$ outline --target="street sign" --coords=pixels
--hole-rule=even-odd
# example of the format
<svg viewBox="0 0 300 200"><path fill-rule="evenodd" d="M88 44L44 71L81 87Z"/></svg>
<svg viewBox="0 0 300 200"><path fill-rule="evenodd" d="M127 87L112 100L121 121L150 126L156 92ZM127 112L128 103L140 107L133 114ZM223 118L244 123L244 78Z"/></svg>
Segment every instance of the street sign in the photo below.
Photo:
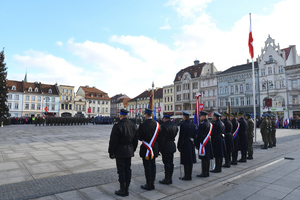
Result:
<svg viewBox="0 0 300 200"><path fill-rule="evenodd" d="M158 107L158 112L161 112L161 107Z"/></svg>
<svg viewBox="0 0 300 200"><path fill-rule="evenodd" d="M45 108L45 112L49 112L47 111L49 110L47 106Z"/></svg>
<svg viewBox="0 0 300 200"><path fill-rule="evenodd" d="M199 104L199 109L202 110L203 110L204 106L203 104Z"/></svg>
<svg viewBox="0 0 300 200"><path fill-rule="evenodd" d="M88 113L91 113L91 108L88 108Z"/></svg>

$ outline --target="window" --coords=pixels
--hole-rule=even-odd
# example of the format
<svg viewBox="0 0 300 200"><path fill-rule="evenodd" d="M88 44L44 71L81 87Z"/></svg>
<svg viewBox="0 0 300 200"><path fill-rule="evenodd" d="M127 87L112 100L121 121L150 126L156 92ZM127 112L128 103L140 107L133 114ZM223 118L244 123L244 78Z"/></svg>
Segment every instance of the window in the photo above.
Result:
<svg viewBox="0 0 300 200"><path fill-rule="evenodd" d="M213 107L216 107L216 101L213 101Z"/></svg>
<svg viewBox="0 0 300 200"><path fill-rule="evenodd" d="M63 87L62 92L63 93L65 93L65 89Z"/></svg>
<svg viewBox="0 0 300 200"><path fill-rule="evenodd" d="M76 109L78 112L78 105L76 105Z"/></svg>
<svg viewBox="0 0 300 200"><path fill-rule="evenodd" d="M106 108L106 114L108 112L108 108Z"/></svg>
<svg viewBox="0 0 300 200"><path fill-rule="evenodd" d="M10 110L12 106L12 105L13 104L9 103L7 105Z"/></svg>
<svg viewBox="0 0 300 200"><path fill-rule="evenodd" d="M250 89L250 84L247 83L246 86L246 91L249 91Z"/></svg>
<svg viewBox="0 0 300 200"><path fill-rule="evenodd" d="M206 91L203 91L202 94L203 97L205 97L205 95Z"/></svg>
<svg viewBox="0 0 300 200"><path fill-rule="evenodd" d="M68 100L68 96L66 96L66 100Z"/></svg>
<svg viewBox="0 0 300 200"><path fill-rule="evenodd" d="M31 103L31 110L35 110L35 104L33 103Z"/></svg>
<svg viewBox="0 0 300 200"><path fill-rule="evenodd" d="M208 97L211 96L210 90L208 90Z"/></svg>
<svg viewBox="0 0 300 200"><path fill-rule="evenodd" d="M297 89L298 88L297 84L297 80L292 80L292 89Z"/></svg>
<svg viewBox="0 0 300 200"><path fill-rule="evenodd" d="M268 84L269 88L269 89L273 89L274 87L274 85L272 81L269 81L269 86Z"/></svg>
<svg viewBox="0 0 300 200"><path fill-rule="evenodd" d="M210 101L207 102L207 107L210 107Z"/></svg>
<svg viewBox="0 0 300 200"><path fill-rule="evenodd" d="M170 93L172 93L172 87L170 90Z"/></svg>
<svg viewBox="0 0 300 200"><path fill-rule="evenodd" d="M228 86L225 86L225 92L227 95L228 91ZM215 95L214 94L214 96L215 96Z"/></svg>
<svg viewBox="0 0 300 200"><path fill-rule="evenodd" d="M279 82L279 86L280 88L284 88L284 81L282 80L280 81Z"/></svg>
<svg viewBox="0 0 300 200"><path fill-rule="evenodd" d="M35 92L38 92L38 88L35 88Z"/></svg>
<svg viewBox="0 0 300 200"><path fill-rule="evenodd" d="M32 88L30 86L28 90L30 92L32 92Z"/></svg>
<svg viewBox="0 0 300 200"><path fill-rule="evenodd" d="M193 85L193 89L198 89L198 82L194 82Z"/></svg>
<svg viewBox="0 0 300 200"><path fill-rule="evenodd" d="M240 92L243 92L244 90L243 84L241 84L240 87Z"/></svg>
<svg viewBox="0 0 300 200"><path fill-rule="evenodd" d="M267 82L266 81L262 83L262 90L266 90L267 88Z"/></svg>
<svg viewBox="0 0 300 200"><path fill-rule="evenodd" d="M92 110L93 113L95 113L95 107L93 107Z"/></svg>
<svg viewBox="0 0 300 200"><path fill-rule="evenodd" d="M173 100L172 95L171 97L171 103Z"/></svg>
<svg viewBox="0 0 300 200"><path fill-rule="evenodd" d="M12 94L8 94L8 100L11 100L12 98Z"/></svg>
<svg viewBox="0 0 300 200"><path fill-rule="evenodd" d="M183 87L184 90L189 90L189 84L184 84Z"/></svg>
<svg viewBox="0 0 300 200"><path fill-rule="evenodd" d="M35 101L35 96L31 96L31 101Z"/></svg>
<svg viewBox="0 0 300 200"><path fill-rule="evenodd" d="M177 91L181 91L181 85L177 85L176 89L177 87Z"/></svg>
<svg viewBox="0 0 300 200"><path fill-rule="evenodd" d="M213 96L216 96L216 90L214 88L213 92Z"/></svg>
<svg viewBox="0 0 300 200"><path fill-rule="evenodd" d="M181 101L181 95L177 95L177 101Z"/></svg>
<svg viewBox="0 0 300 200"><path fill-rule="evenodd" d="M61 98L62 98L63 101L64 99L64 95L63 94Z"/></svg>
<svg viewBox="0 0 300 200"><path fill-rule="evenodd" d="M72 94L72 89L70 89L70 94Z"/></svg>
<svg viewBox="0 0 300 200"><path fill-rule="evenodd" d="M81 105L79 105L79 110L81 110Z"/></svg>
<svg viewBox="0 0 300 200"><path fill-rule="evenodd" d="M52 90L50 89L49 88L48 93L52 94Z"/></svg>
<svg viewBox="0 0 300 200"><path fill-rule="evenodd" d="M223 102L220 98L219 100L219 104L221 108L223 106Z"/></svg>
<svg viewBox="0 0 300 200"><path fill-rule="evenodd" d="M52 97L51 100L51 102L55 102L55 97Z"/></svg>
<svg viewBox="0 0 300 200"><path fill-rule="evenodd" d="M39 95L37 98L37 101L41 101L41 97Z"/></svg>
<svg viewBox="0 0 300 200"><path fill-rule="evenodd" d="M12 87L12 90L16 90L16 86L14 84Z"/></svg>
<svg viewBox="0 0 300 200"><path fill-rule="evenodd" d="M240 105L243 106L244 106L244 97L241 97L240 100Z"/></svg>
<svg viewBox="0 0 300 200"><path fill-rule="evenodd" d="M64 104L61 104L61 109L64 109Z"/></svg>
<svg viewBox="0 0 300 200"><path fill-rule="evenodd" d="M203 85L205 88L206 84L206 81L203 81Z"/></svg>
<svg viewBox="0 0 300 200"><path fill-rule="evenodd" d="M29 101L29 96L25 96L25 100L28 101Z"/></svg>
<svg viewBox="0 0 300 200"><path fill-rule="evenodd" d="M65 104L65 109L68 109L68 104Z"/></svg>
<svg viewBox="0 0 300 200"><path fill-rule="evenodd" d="M184 93L183 95L183 99L189 99L189 93Z"/></svg>
<svg viewBox="0 0 300 200"><path fill-rule="evenodd" d="M19 109L19 104L17 103L15 103L15 107L13 108L18 109Z"/></svg>
<svg viewBox="0 0 300 200"><path fill-rule="evenodd" d="M19 100L19 95L15 95L14 98L14 100Z"/></svg>
<svg viewBox="0 0 300 200"><path fill-rule="evenodd" d="M231 106L234 106L234 98L231 98L230 100Z"/></svg>
<svg viewBox="0 0 300 200"><path fill-rule="evenodd" d="M250 97L247 97L246 100L246 105L250 105Z"/></svg>
<svg viewBox="0 0 300 200"><path fill-rule="evenodd" d="M299 103L298 99L298 95L297 97L296 95L292 97L293 101L293 104L298 104Z"/></svg>
<svg viewBox="0 0 300 200"><path fill-rule="evenodd" d="M167 93L169 93L169 89L167 89Z"/></svg>
<svg viewBox="0 0 300 200"><path fill-rule="evenodd" d="M192 95L192 98L195 99L196 99L196 93L195 91Z"/></svg>
<svg viewBox="0 0 300 200"><path fill-rule="evenodd" d="M181 76L179 76L178 78L179 82L181 80Z"/></svg>
<svg viewBox="0 0 300 200"><path fill-rule="evenodd" d="M82 106L82 111L86 110L85 109L85 106L83 104Z"/></svg>
<svg viewBox="0 0 300 200"><path fill-rule="evenodd" d="M69 93L69 89L66 89L66 93L68 94Z"/></svg>
<svg viewBox="0 0 300 200"><path fill-rule="evenodd" d="M283 73L283 66L278 66L278 73L281 73L279 74Z"/></svg>
<svg viewBox="0 0 300 200"><path fill-rule="evenodd" d="M41 110L41 104L39 103L37 103L37 110Z"/></svg>
<svg viewBox="0 0 300 200"><path fill-rule="evenodd" d="M25 103L25 110L29 110L29 103Z"/></svg>
<svg viewBox="0 0 300 200"><path fill-rule="evenodd" d="M269 75L272 74L272 67L268 67L268 73Z"/></svg>
<svg viewBox="0 0 300 200"><path fill-rule="evenodd" d="M235 106L239 106L239 99L238 98L234 99L236 100L235 103L236 103Z"/></svg>
<svg viewBox="0 0 300 200"><path fill-rule="evenodd" d="M46 102L50 102L50 98L48 97L44 98L46 99Z"/></svg>
<svg viewBox="0 0 300 200"><path fill-rule="evenodd" d="M265 76L265 69L261 69L261 76Z"/></svg>
<svg viewBox="0 0 300 200"><path fill-rule="evenodd" d="M230 93L234 93L234 86L230 86Z"/></svg>
<svg viewBox="0 0 300 200"><path fill-rule="evenodd" d="M51 106L51 110L54 111L55 109L55 105L53 103Z"/></svg>

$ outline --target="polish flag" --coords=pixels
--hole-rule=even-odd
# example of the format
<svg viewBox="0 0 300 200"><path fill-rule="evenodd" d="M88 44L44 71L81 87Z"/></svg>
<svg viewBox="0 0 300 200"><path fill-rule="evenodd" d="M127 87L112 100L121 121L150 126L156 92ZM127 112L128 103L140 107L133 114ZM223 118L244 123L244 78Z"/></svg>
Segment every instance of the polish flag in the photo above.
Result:
<svg viewBox="0 0 300 200"><path fill-rule="evenodd" d="M251 58L251 60L254 56L254 52L253 41L252 32L251 17L251 13L249 14L250 16L250 24L249 37L248 41L249 51Z"/></svg>

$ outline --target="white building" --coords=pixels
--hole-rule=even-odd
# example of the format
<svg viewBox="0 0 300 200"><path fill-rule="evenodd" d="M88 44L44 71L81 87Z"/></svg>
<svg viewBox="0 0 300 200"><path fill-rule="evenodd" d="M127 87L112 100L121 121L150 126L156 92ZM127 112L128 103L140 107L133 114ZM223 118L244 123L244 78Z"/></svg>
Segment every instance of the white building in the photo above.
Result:
<svg viewBox="0 0 300 200"><path fill-rule="evenodd" d="M17 81L7 80L8 92L8 100L7 104L9 109L10 116L13 117L20 117L22 116L23 104L23 94L24 94L23 90L23 86L21 81Z"/></svg>
<svg viewBox="0 0 300 200"><path fill-rule="evenodd" d="M295 64L297 65L286 66L285 68L286 72L287 84L287 93L288 101L287 99L288 109L288 116L291 117L291 115L293 119L297 119L300 118L300 104L299 100L300 96L300 64Z"/></svg>

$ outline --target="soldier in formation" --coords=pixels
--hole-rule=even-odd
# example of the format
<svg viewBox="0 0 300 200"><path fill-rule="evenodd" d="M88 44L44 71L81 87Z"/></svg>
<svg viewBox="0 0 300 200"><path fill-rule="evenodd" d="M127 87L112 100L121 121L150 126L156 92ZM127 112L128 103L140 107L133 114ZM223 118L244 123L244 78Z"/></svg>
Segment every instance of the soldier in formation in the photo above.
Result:
<svg viewBox="0 0 300 200"><path fill-rule="evenodd" d="M232 128L232 123L228 120L229 114L226 112L225 111L222 115L222 121L225 127L225 143L226 147L225 158L225 164L221 166L224 167L228 168L230 167L231 155L231 154L233 150L233 145Z"/></svg>
<svg viewBox="0 0 300 200"><path fill-rule="evenodd" d="M269 128L270 126L269 121L267 117L267 114L263 114L262 117L262 121L260 126L260 130L262 137L263 142L264 144L262 148L260 149L268 149L269 135Z"/></svg>
<svg viewBox="0 0 300 200"><path fill-rule="evenodd" d="M275 115L271 115L271 128L269 129L271 129L270 133L271 131L270 138L270 146L272 143L272 147L276 147L276 122Z"/></svg>
<svg viewBox="0 0 300 200"><path fill-rule="evenodd" d="M244 116L244 114L243 112L239 112L238 115L238 123L240 124L240 128L238 133L239 135L240 146L241 154L241 159L237 161L240 162L247 162L246 157L247 156L248 144L247 132L248 126L246 121L243 116Z"/></svg>
<svg viewBox="0 0 300 200"><path fill-rule="evenodd" d="M236 114L235 113L231 113L230 116L230 120L232 124L233 128L232 129L233 145L232 158L231 165L237 165L237 162L238 152L240 148L239 136L238 134L240 126L236 118Z"/></svg>
<svg viewBox="0 0 300 200"><path fill-rule="evenodd" d="M248 126L247 130L248 146L248 155L246 159L252 160L253 158L253 145L254 129L254 121L252 119L250 114L248 112L245 116Z"/></svg>

